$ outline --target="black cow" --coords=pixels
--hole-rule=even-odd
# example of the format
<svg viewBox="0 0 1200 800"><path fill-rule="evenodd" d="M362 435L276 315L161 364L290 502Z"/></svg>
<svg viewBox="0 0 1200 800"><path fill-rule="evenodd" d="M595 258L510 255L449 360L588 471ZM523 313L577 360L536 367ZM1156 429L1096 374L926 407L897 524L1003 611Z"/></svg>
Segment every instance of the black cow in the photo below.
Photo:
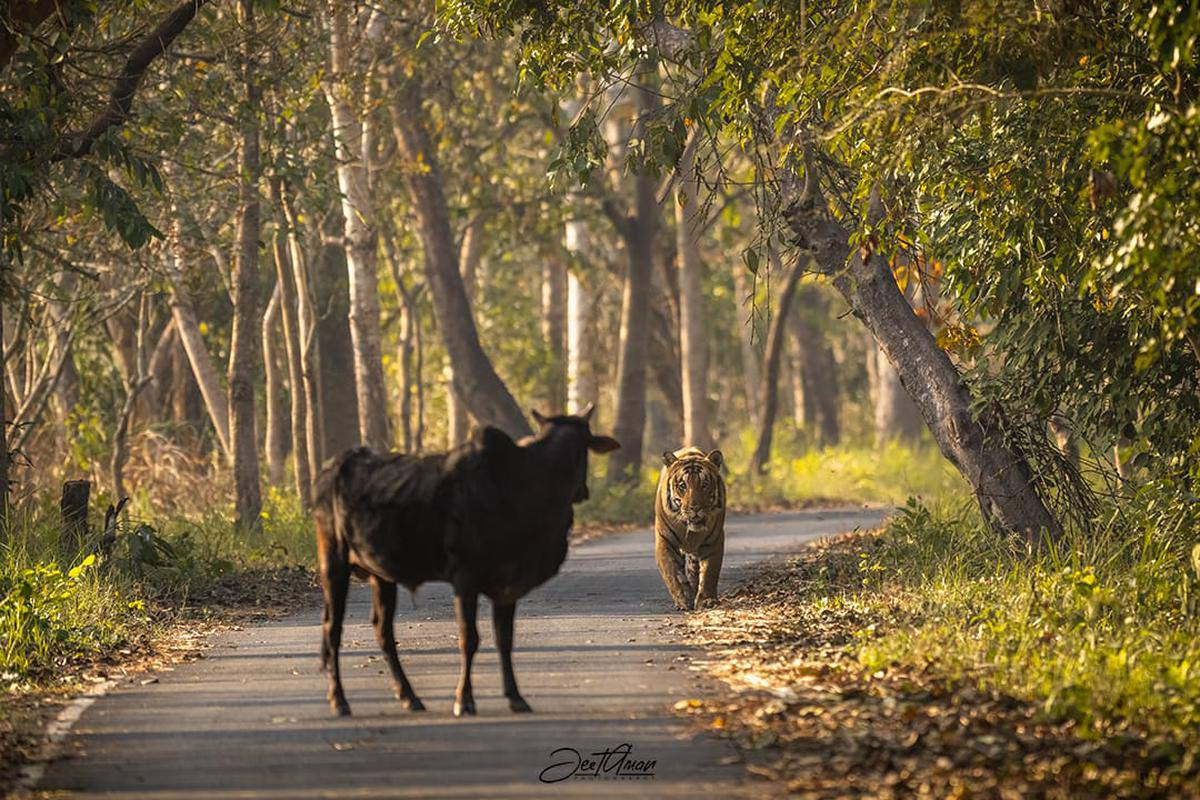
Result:
<svg viewBox="0 0 1200 800"><path fill-rule="evenodd" d="M556 574L566 556L568 533L573 521L572 504L587 499L587 452L606 453L620 447L614 439L590 432L591 406L579 416L535 416L541 431L517 443L497 428L485 427L467 444L449 453L423 456L382 455L365 448L354 449L331 461L318 480L315 514L320 576L324 597L322 667L328 672L330 706L339 716L351 713L340 680L338 655L350 573L369 579L373 595L372 624L391 671L398 699L410 710L424 710L398 660L393 625L398 583L412 591L426 581L445 581L453 584L462 664L454 708L455 716L476 713L471 682L472 659L479 645L475 618L479 593L493 600L496 641L501 658L505 695L513 712L531 711L518 690L512 668L513 623L517 600Z"/></svg>

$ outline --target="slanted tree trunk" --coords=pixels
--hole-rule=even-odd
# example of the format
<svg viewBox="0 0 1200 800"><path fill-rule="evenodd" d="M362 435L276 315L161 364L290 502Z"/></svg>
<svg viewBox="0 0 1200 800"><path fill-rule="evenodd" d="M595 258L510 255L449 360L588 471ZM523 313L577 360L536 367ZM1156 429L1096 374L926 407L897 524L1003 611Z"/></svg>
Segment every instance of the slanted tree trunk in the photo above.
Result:
<svg viewBox="0 0 1200 800"><path fill-rule="evenodd" d="M772 248L771 257L773 274L782 276L783 282L778 292L778 306L770 322L765 359L765 370L761 387L759 405L761 413L758 441L751 460L751 470L755 475L764 472L770 457L775 419L777 414L779 373L784 347L784 339L791 307L801 273L800 264L795 264L785 274L777 254Z"/></svg>
<svg viewBox="0 0 1200 800"><path fill-rule="evenodd" d="M282 486L286 468L287 442L289 423L284 407L282 380L279 367L280 338L278 334L280 310L280 290L277 283L262 319L262 334L265 387L266 431L265 451L267 466L268 482L274 486Z"/></svg>
<svg viewBox="0 0 1200 800"><path fill-rule="evenodd" d="M493 425L516 437L527 435L532 431L520 408L499 376L480 343L455 248L436 150L425 127L421 96L414 80L395 88L395 100L390 109L399 152L410 165L424 164L420 169L412 167L403 172L425 254L424 263L439 331L453 367L455 389L479 425Z"/></svg>
<svg viewBox="0 0 1200 800"><path fill-rule="evenodd" d="M255 373L259 350L258 245L260 230L260 201L258 187L260 168L259 129L256 114L260 96L253 55L255 25L253 0L240 0L238 8L239 20L247 37L242 59L242 82L250 111L244 113L240 126L238 150L239 208L237 231L237 245L231 282L233 313L229 368L230 437L233 453L236 519L240 528L249 529L261 527L261 499L254 391Z"/></svg>
<svg viewBox="0 0 1200 800"><path fill-rule="evenodd" d="M292 263L290 247L291 235L284 207L282 179L275 177L271 184L272 203L275 214L275 229L273 239L273 253L276 270L276 285L279 298L287 376L290 396L289 435L294 465L294 481L297 495L304 509L312 506L311 490L313 478L310 466L308 391L305 386L303 362L305 346L300 316L310 314L306 300L302 301L297 290L296 268Z"/></svg>
<svg viewBox="0 0 1200 800"><path fill-rule="evenodd" d="M370 142L376 137L363 127L375 125L373 115L366 112L354 87L359 79L370 82L374 76L357 74L365 45L362 37L353 36L349 16L352 7L337 0L330 0L328 10L330 25L330 69L326 92L332 119L338 160L337 173L342 200L350 298L350 331L352 343L360 439L366 445L381 451L389 450L391 443L388 423L386 391L383 373L377 271L377 236L375 207L363 147L364 136Z"/></svg>
<svg viewBox="0 0 1200 800"><path fill-rule="evenodd" d="M758 428L761 418L760 400L761 380L760 357L754 341L754 332L752 312L753 302L752 295L754 291L753 282L747 278L747 272L740 264L733 268L739 344L742 370L743 386L747 408L752 424Z"/></svg>
<svg viewBox="0 0 1200 800"><path fill-rule="evenodd" d="M567 266L560 258L548 257L543 262L542 285L542 336L551 356L551 371L545 401L549 413L556 414L564 412L566 404L566 338L567 316Z"/></svg>
<svg viewBox="0 0 1200 800"><path fill-rule="evenodd" d="M697 201L697 180L695 174L695 147L690 144L685 149L678 168L679 182L679 196L675 206L678 261L678 278L680 290L679 326L684 444L708 450L712 445L708 414L708 394L707 381L708 353L703 290L703 265L700 255L698 241L703 222L700 206Z"/></svg>
<svg viewBox="0 0 1200 800"><path fill-rule="evenodd" d="M946 458L954 464L974 490L984 516L994 529L1023 536L1032 547L1040 545L1045 536L1056 537L1062 530L1041 496L1027 460L1004 442L998 409L985 409L977 417L972 411L972 395L959 373L900 291L885 257L873 251L870 241L860 248L851 247L849 231L831 216L817 184L815 158L808 158L805 187L797 192L792 180L785 180L780 199L794 242L810 251L820 271L831 276L834 287L845 297L853 313L865 323L896 370Z"/></svg>

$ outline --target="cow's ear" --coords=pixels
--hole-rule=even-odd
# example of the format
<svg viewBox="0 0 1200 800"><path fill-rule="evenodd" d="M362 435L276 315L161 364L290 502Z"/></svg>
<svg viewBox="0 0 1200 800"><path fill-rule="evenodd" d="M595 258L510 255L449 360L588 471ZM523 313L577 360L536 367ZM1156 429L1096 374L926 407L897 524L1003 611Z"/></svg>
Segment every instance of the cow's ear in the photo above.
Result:
<svg viewBox="0 0 1200 800"><path fill-rule="evenodd" d="M665 465L669 466L676 462L678 459L674 452L669 450L663 452L663 460Z"/></svg>
<svg viewBox="0 0 1200 800"><path fill-rule="evenodd" d="M530 413L532 417L539 426L545 426L549 421L545 416L540 413L535 409L531 409Z"/></svg>
<svg viewBox="0 0 1200 800"><path fill-rule="evenodd" d="M485 426L477 435L477 440L487 455L504 456L518 449L517 445L508 434L498 428L491 426Z"/></svg>
<svg viewBox="0 0 1200 800"><path fill-rule="evenodd" d="M597 436L593 435L589 440L588 447L591 451L601 455L619 449L620 445L614 438L607 436Z"/></svg>
<svg viewBox="0 0 1200 800"><path fill-rule="evenodd" d="M718 449L714 449L708 453L706 457L713 465L719 469L723 468L724 464L724 458L722 452Z"/></svg>

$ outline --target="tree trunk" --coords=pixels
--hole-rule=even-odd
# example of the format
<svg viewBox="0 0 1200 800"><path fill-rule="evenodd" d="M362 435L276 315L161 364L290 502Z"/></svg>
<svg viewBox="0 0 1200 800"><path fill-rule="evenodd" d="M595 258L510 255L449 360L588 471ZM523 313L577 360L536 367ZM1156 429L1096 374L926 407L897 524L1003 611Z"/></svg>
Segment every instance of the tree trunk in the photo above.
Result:
<svg viewBox="0 0 1200 800"><path fill-rule="evenodd" d="M483 215L476 215L467 226L463 234L459 250L459 270L467 296L468 304L474 314L478 267L482 253ZM464 443L469 435L470 423L467 405L459 396L455 387L453 363L446 368L447 379L448 433L449 445L453 447Z"/></svg>
<svg viewBox="0 0 1200 800"><path fill-rule="evenodd" d="M616 407L613 434L622 447L609 457L607 480L610 484L636 480L636 471L641 467L646 416L646 379L647 353L650 342L650 302L652 287L653 245L659 226L659 208L656 201L654 179L642 170L634 175L635 212L632 216L619 218L610 211L610 216L617 225L625 244L627 268L623 289L618 359ZM648 90L639 83L635 90L639 115L634 135L639 137L652 103Z"/></svg>
<svg viewBox="0 0 1200 800"><path fill-rule="evenodd" d="M398 149L410 165L424 164L422 168L411 167L403 172L424 250L427 279L442 340L453 367L454 382L457 393L479 425L495 425L516 438L530 434L531 429L516 401L498 375L480 343L456 254L436 151L425 128L421 97L412 81L396 89L391 112Z"/></svg>
<svg viewBox="0 0 1200 800"><path fill-rule="evenodd" d="M310 501L323 459L324 436L323 413L320 376L323 366L321 343L321 320L317 319L314 310L314 290L307 257L301 243L301 226L286 186L281 185L281 207L285 217L289 258L293 279L291 285L296 295L296 343L299 349L299 367L303 393L305 458L308 491ZM332 327L344 323L337 328L343 341L349 341L348 323L344 317L330 319L328 324ZM331 270L338 275L345 275L344 265L336 265ZM346 426L351 431L357 431L357 420ZM335 309L332 303L328 308L327 315L333 317ZM340 248L330 247L330 253L341 253ZM345 405L354 406L351 397ZM321 245L321 253L325 253L325 246ZM322 232L317 229L318 240Z"/></svg>
<svg viewBox="0 0 1200 800"><path fill-rule="evenodd" d="M319 392L318 414L314 418L319 425L321 457L314 462L318 467L324 459L339 454L361 442L353 347L349 321L350 303L347 257L342 240L345 225L341 205L335 202L323 223L320 248L313 276L313 309L320 312L316 318L317 354L315 378Z"/></svg>
<svg viewBox="0 0 1200 800"><path fill-rule="evenodd" d="M243 53L242 72L243 85L249 109L242 118L238 147L239 209L237 232L237 247L231 281L233 312L229 368L230 437L233 449L236 518L238 526L244 529L257 529L261 524L261 495L254 395L255 367L258 361L259 307L257 294L258 274L258 243L260 231L260 205L258 181L260 171L259 132L256 114L260 96L252 51L255 29L253 0L240 0L238 9L240 21L247 38Z"/></svg>
<svg viewBox="0 0 1200 800"><path fill-rule="evenodd" d="M176 206L173 214L172 239L166 251L166 271L170 287L170 303L176 328L216 434L218 442L227 462L232 463L232 446L230 440L228 399L200 330L195 310L185 287L181 267L183 255L181 214Z"/></svg>
<svg viewBox="0 0 1200 800"><path fill-rule="evenodd" d="M770 457L775 419L778 405L778 387L780 368L789 313L802 270L797 263L787 271L778 294L778 307L770 323L765 358L765 370L761 387L759 405L761 415L758 440L751 462L751 473L758 474L764 472ZM772 269L775 275L782 275L783 269L777 254L772 250L771 255Z"/></svg>
<svg viewBox="0 0 1200 800"><path fill-rule="evenodd" d="M591 291L581 276L582 262L591 247L586 223L581 219L572 219L565 224L565 246L576 262L567 274L567 408L573 412L599 400L594 371L592 366L593 356L592 338L589 330L593 307Z"/></svg>
<svg viewBox="0 0 1200 800"><path fill-rule="evenodd" d="M816 181L815 159L810 158L806 184L798 195L785 185L782 197L794 196L795 200L781 204L796 244L811 251L819 269L832 277L833 284L846 299L852 310L869 328L915 402L945 457L952 462L973 488L985 519L997 530L1022 535L1031 546L1040 546L1044 536L1056 537L1062 530L1040 495L1028 462L1004 442L999 408L984 409L978 417L973 414L971 393L957 370L903 296L884 257L873 252L870 241L860 248L852 248L848 229L830 217Z"/></svg>
<svg viewBox="0 0 1200 800"><path fill-rule="evenodd" d="M72 561L80 554L87 539L88 527L88 515L91 485L88 480L72 480L64 482L60 499L60 534L59 551L68 562Z"/></svg>
<svg viewBox="0 0 1200 800"><path fill-rule="evenodd" d="M733 268L735 291L735 297L744 392L747 411L753 426L758 428L761 418L761 410L759 404L759 394L761 390L761 372L759 355L754 342L754 328L752 311L747 315L747 307L753 308L753 282L747 279L747 272L740 264Z"/></svg>
<svg viewBox="0 0 1200 800"><path fill-rule="evenodd" d="M675 205L680 301L679 327L683 420L683 444L709 450L712 444L708 415L707 377L708 355L703 286L703 268L698 245L699 232L703 222L700 206L697 201L697 182L695 174L695 147L687 146L677 171L680 183L678 200Z"/></svg>
<svg viewBox="0 0 1200 800"><path fill-rule="evenodd" d="M568 278L566 264L558 258L548 257L543 261L542 286L542 336L551 357L551 368L545 401L547 409L551 414L563 413L566 409L566 343Z"/></svg>
<svg viewBox="0 0 1200 800"><path fill-rule="evenodd" d="M838 403L838 388L833 354L823 330L813 319L826 317L827 301L816 287L806 287L797 290L796 305L792 312L794 381L797 387L795 398L798 415L802 417L802 427L812 432L814 441L821 446L834 446L840 441L840 425Z"/></svg>
<svg viewBox="0 0 1200 800"><path fill-rule="evenodd" d="M894 440L912 443L919 440L922 427L921 414L901 383L899 375L888 359L882 348L876 346L868 351L868 358L876 358L875 370L874 421L876 446L881 447Z"/></svg>
<svg viewBox="0 0 1200 800"><path fill-rule="evenodd" d="M262 336L265 383L266 431L265 452L267 465L268 481L272 486L282 486L286 469L287 442L289 423L284 407L282 382L279 366L279 353L280 339L278 332L281 299L279 287L277 283L262 319Z"/></svg>
<svg viewBox="0 0 1200 800"><path fill-rule="evenodd" d="M284 207L282 179L275 177L271 185L272 204L275 212L275 229L273 239L273 252L276 270L276 285L279 297L290 400L290 441L294 464L294 484L302 508L310 508L312 504L312 475L310 467L310 442L308 422L308 392L305 387L303 363L304 359L305 341L301 324L301 313L309 313L298 294L296 275L297 270L292 261L289 245L294 238L291 234Z"/></svg>
<svg viewBox="0 0 1200 800"><path fill-rule="evenodd" d="M377 236L374 200L369 183L369 173L363 150L364 124L373 125L372 115L355 106L353 86L356 79L372 80L372 75L355 75L355 55L365 42L351 40L347 5L336 0L329 2L330 36L330 71L326 94L332 118L338 162L337 173L342 200L350 298L349 321L353 352L360 439L365 445L385 452L392 446L388 425L386 389L382 366L380 315L377 279ZM367 141L375 139L370 130L365 132Z"/></svg>

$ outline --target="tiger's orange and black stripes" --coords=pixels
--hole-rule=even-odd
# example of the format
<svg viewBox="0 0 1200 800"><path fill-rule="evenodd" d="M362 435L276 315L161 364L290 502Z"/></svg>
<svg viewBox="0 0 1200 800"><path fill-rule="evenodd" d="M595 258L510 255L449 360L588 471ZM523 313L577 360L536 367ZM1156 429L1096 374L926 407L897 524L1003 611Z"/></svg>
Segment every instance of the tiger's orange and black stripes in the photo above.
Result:
<svg viewBox="0 0 1200 800"><path fill-rule="evenodd" d="M664 453L664 467L659 478L655 505L656 561L663 580L677 607L683 611L716 603L718 580L724 552L725 484L720 472L724 462L720 450L706 452L694 447Z"/></svg>

